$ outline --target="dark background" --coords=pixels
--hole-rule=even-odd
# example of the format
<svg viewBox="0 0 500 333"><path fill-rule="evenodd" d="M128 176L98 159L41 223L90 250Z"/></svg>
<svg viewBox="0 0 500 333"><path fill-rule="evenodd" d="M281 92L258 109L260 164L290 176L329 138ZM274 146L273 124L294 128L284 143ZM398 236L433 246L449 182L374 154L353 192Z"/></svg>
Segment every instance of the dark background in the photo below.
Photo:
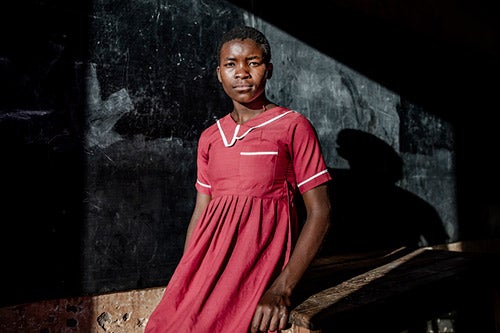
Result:
<svg viewBox="0 0 500 333"><path fill-rule="evenodd" d="M293 107L298 90L311 94L309 115L318 127L339 129L339 114L353 115L382 105L378 95L363 95L364 77L393 92L386 95L397 97L398 133L388 132L381 143L364 132L380 135L379 128L359 126L363 133L347 131L342 146L352 153L335 156L338 136L321 136L329 162L339 180L335 200L340 231L353 233L345 228L369 220L380 224L355 238L367 244L374 239L364 237L368 233L387 246L400 221L406 219L420 206L423 218L442 219L453 241L498 237L499 223L497 102L499 45L497 11L489 1L408 1L313 1L299 6L283 1L106 1L80 2L27 0L0 5L0 83L1 215L2 302L10 304L41 299L165 285L180 255L186 226L193 205L195 144L200 131L230 108L214 76L216 39L233 25L254 20L276 44L297 50L293 59L282 57L274 44L277 65L308 66L307 78L330 72L341 77L342 86L353 87L358 102L353 106L334 106L301 76L284 76L270 96ZM403 167L407 175L424 175L422 185L405 179L406 190L395 185ZM447 168L435 154L442 150L452 155L452 181ZM357 72L347 73L329 67L332 58ZM432 160L428 166L417 163L422 155ZM382 125L395 126L374 112ZM371 181L381 175L385 183ZM294 63L302 55L305 62ZM442 191L451 181L453 186Z"/></svg>

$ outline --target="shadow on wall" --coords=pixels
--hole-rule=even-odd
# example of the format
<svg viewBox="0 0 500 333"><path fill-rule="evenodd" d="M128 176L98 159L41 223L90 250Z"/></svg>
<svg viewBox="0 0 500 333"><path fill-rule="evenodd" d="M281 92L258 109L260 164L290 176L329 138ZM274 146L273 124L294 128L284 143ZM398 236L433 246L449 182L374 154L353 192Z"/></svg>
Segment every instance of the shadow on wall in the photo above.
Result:
<svg viewBox="0 0 500 333"><path fill-rule="evenodd" d="M415 248L425 246L446 243L449 239L439 215L433 206L418 196L395 185L403 176L403 160L390 145L372 134L354 129L342 129L337 136L337 153L348 161L350 169L330 169L333 179L329 187L332 206L332 220L330 229L320 254L324 256L328 255L389 249L403 246Z"/></svg>

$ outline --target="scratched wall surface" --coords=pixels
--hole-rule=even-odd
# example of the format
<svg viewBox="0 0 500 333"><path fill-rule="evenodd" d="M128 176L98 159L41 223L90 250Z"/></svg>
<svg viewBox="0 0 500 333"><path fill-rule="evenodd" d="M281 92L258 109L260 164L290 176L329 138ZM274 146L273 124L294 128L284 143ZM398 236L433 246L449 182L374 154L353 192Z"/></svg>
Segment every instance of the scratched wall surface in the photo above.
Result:
<svg viewBox="0 0 500 333"><path fill-rule="evenodd" d="M90 57L87 80L89 101L88 118L88 212L83 254L84 275L83 289L90 292L135 288L165 284L182 252L185 232L194 202L196 140L202 129L227 110L228 103L218 85L215 74L215 59L217 37L230 26L233 20L242 21L242 13L234 8L217 2L175 1L166 3L149 1L119 2L95 1L91 20Z"/></svg>
<svg viewBox="0 0 500 333"><path fill-rule="evenodd" d="M272 44L275 69L267 91L271 99L305 114L317 128L329 167L348 170L350 164L336 153L337 135L342 129L353 128L373 134L401 153L405 160L406 176L401 182L411 192L430 202L439 213L442 222L450 236L454 236L454 217L453 164L440 162L453 160L453 134L450 126L406 102L394 93L252 15L229 4L218 1L193 2L173 1L167 2L135 1L131 3L96 1L93 8L90 66L88 79L90 100L88 161L89 165L89 206L84 251L85 291L102 291L160 285L168 280L182 250L185 228L193 206L195 173L194 167L196 140L201 130L213 122L213 118L229 112L229 106L215 78L215 55L217 38L232 25L251 24L265 32ZM407 126L409 131L402 145L400 131L407 132ZM420 145L424 142L426 149L411 149ZM448 200L441 200L444 191ZM371 216L375 221L383 216ZM424 116L427 121L417 121Z"/></svg>
<svg viewBox="0 0 500 333"><path fill-rule="evenodd" d="M10 158L25 156L12 165L10 172L16 176L9 184L14 189L27 172L30 179L23 184L33 197L19 199L32 209L44 207L42 215L27 211L19 219L34 221L26 228L21 224L11 228L9 244L28 248L37 255L24 255L8 262L15 268L10 272L9 285L16 287L28 284L30 274L44 272L46 276L22 297L12 297L6 302L53 297L59 294L92 294L165 285L182 253L185 232L194 202L195 160L197 137L203 129L230 110L230 105L215 77L216 43L222 33L237 24L250 24L264 31L272 43L275 70L268 89L269 97L277 103L290 107L306 115L317 129L328 165L341 185L336 195L353 198L351 203L337 199L340 222L367 219L378 223L388 216L381 212L360 216L351 211L376 209L370 201L376 196L384 199L377 201L385 211L396 210L395 194L419 203L408 208L423 207L434 212L450 239L456 238L453 128L445 121L410 103L388 89L251 14L224 1L158 1L136 0L126 2L95 0L83 17L88 27L86 33L76 34L77 42L88 46L88 50L68 55L67 40L59 36L76 36L55 24L54 32L39 37L54 49L31 66L38 70L17 75L7 60L3 63L20 85L29 77L46 84L44 73L51 73L54 65L64 62L59 75L72 83L63 85L59 105L49 99L37 107L23 103L13 95L3 107L0 122L3 137L15 140L22 149L10 149ZM395 155L402 159L403 177L390 176L389 190L381 194L361 185L349 170L361 159L365 165L363 177L376 177L387 174L387 160ZM23 91L29 96L51 96L44 90L24 84ZM391 221L407 217L410 211L390 215ZM343 156L338 152L339 133L347 133L342 142ZM82 15L63 7L59 14ZM366 145L374 143L379 150L370 154ZM369 194L362 198L352 188ZM47 199L46 193L55 194L55 200ZM3 59L17 61L16 54ZM40 165L30 173L29 165ZM18 203L11 212L21 211ZM61 27L73 26L70 20ZM44 189L33 193L32 187Z"/></svg>

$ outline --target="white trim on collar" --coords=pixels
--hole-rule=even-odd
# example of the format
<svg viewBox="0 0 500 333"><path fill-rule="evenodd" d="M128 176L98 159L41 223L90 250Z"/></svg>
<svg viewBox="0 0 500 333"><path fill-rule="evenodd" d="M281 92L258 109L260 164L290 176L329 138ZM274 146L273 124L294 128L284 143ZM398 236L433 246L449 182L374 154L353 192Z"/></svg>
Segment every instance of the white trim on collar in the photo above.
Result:
<svg viewBox="0 0 500 333"><path fill-rule="evenodd" d="M217 125L223 141L225 146L226 147L230 147L234 145L236 141L241 139L243 138L250 132L254 129L264 126L277 120L281 118L291 112L295 112L292 110L288 111L268 120L258 125L254 126L250 128L240 136L237 135L240 128L240 124L237 125L234 132L231 142L228 142L228 141L224 133L220 124L220 120L217 120Z"/></svg>

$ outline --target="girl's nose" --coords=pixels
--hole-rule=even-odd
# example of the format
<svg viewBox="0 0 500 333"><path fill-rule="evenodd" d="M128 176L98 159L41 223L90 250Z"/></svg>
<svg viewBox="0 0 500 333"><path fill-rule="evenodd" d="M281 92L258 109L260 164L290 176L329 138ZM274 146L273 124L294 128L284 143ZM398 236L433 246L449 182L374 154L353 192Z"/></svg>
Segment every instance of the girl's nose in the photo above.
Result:
<svg viewBox="0 0 500 333"><path fill-rule="evenodd" d="M246 65L239 65L236 67L235 76L239 78L244 78L249 76L248 66Z"/></svg>

